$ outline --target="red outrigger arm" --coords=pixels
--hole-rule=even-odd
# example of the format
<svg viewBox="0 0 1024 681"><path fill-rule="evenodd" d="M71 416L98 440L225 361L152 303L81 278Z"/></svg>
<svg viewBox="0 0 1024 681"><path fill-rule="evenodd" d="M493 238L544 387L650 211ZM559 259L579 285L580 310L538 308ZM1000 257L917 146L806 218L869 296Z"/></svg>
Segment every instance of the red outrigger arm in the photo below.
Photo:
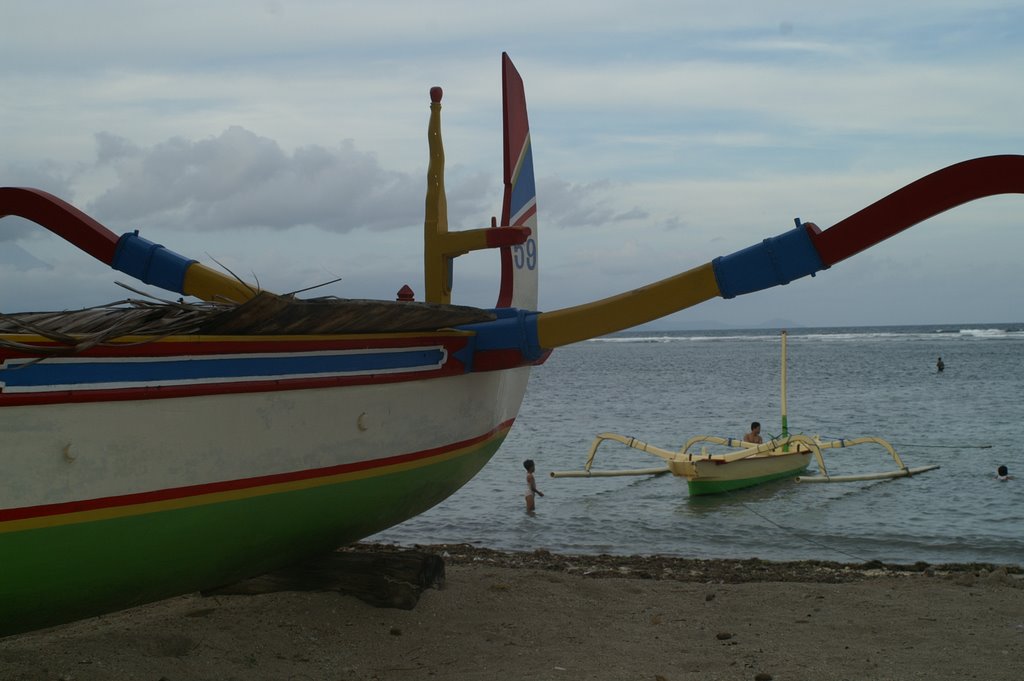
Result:
<svg viewBox="0 0 1024 681"><path fill-rule="evenodd" d="M974 159L947 167L908 185L823 231L812 223L798 223L794 229L677 275L632 291L598 301L542 314L538 320L538 342L541 348L554 348L639 325L719 296L727 299L785 284L829 267L920 222L964 203L993 195L1024 192L1024 155L1003 155Z"/></svg>
<svg viewBox="0 0 1024 681"><path fill-rule="evenodd" d="M97 221L61 199L39 189L6 187L0 189L0 217L17 216L36 222L100 261L141 281L167 290L208 300L229 300L241 303L255 295L257 289L139 236L137 232L126 233L119 237Z"/></svg>
<svg viewBox="0 0 1024 681"><path fill-rule="evenodd" d="M1024 193L1024 155L998 155L968 160L942 169L913 182L812 237L812 242L826 268L880 242L920 222L960 205L984 197L1012 193Z"/></svg>
<svg viewBox="0 0 1024 681"><path fill-rule="evenodd" d="M119 237L91 217L59 198L41 190L28 188L1 187L0 192L0 218L8 216L18 216L32 221L48 229L102 262L112 266Z"/></svg>

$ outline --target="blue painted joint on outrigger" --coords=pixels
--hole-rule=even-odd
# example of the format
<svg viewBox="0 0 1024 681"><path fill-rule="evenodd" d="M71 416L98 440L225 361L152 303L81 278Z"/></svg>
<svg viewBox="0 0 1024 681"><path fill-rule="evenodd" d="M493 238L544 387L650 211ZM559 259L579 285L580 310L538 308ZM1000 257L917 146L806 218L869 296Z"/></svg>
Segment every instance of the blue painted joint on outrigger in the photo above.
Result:
<svg viewBox="0 0 1024 681"><path fill-rule="evenodd" d="M466 365L467 372L473 370L473 355L478 352L511 351L518 352L524 365L533 363L544 356L545 350L540 346L538 328L538 312L521 310L514 308L497 308L490 311L498 318L492 321L470 324L456 327L457 330L474 332L475 336L469 347L455 353L455 357Z"/></svg>
<svg viewBox="0 0 1024 681"><path fill-rule="evenodd" d="M721 296L728 298L784 284L807 275L813 275L824 268L822 261L813 245L808 228L797 219L797 225L794 229L732 254L716 258L711 262Z"/></svg>
<svg viewBox="0 0 1024 681"><path fill-rule="evenodd" d="M171 291L183 293L185 274L192 263L196 262L138 235L138 231L122 235L118 241L111 266L116 269L146 283Z"/></svg>

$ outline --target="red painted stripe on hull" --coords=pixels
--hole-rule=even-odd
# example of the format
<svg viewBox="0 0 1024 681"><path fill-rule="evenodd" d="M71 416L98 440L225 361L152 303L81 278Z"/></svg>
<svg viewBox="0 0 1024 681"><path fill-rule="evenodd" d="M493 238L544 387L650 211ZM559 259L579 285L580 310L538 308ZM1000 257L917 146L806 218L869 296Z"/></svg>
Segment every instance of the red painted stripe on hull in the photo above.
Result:
<svg viewBox="0 0 1024 681"><path fill-rule="evenodd" d="M131 400L165 399L230 394L269 392L308 389L319 389L352 386L395 383L416 380L433 379L465 374L463 363L449 356L448 360L442 368L427 372L385 373L347 377L343 376L229 383L208 383L202 384L102 390L61 391L57 392L0 394L0 407L56 404L65 403L111 402Z"/></svg>
<svg viewBox="0 0 1024 681"><path fill-rule="evenodd" d="M262 487L279 484L335 476L420 461L481 443L512 426L514 418L500 424L486 433L463 441L435 448L385 458L308 470L211 483L132 494L4 510L0 510L0 522L12 521L152 503Z"/></svg>

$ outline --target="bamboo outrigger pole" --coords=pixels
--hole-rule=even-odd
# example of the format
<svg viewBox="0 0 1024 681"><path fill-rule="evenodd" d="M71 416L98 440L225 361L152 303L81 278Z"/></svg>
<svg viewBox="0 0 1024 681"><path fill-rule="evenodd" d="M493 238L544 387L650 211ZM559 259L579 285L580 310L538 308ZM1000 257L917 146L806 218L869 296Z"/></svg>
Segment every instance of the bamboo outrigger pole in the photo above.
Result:
<svg viewBox="0 0 1024 681"><path fill-rule="evenodd" d="M807 476L799 476L794 479L797 483L817 483L815 482L825 483L865 481L886 479L902 477L907 477L940 468L939 464L913 468L905 468L893 471L868 474L837 476L830 476L826 474Z"/></svg>
<svg viewBox="0 0 1024 681"><path fill-rule="evenodd" d="M602 470L595 471L586 469L578 471L554 471L550 472L550 477L555 478L575 478L608 477L659 475L671 472L667 466L658 468L642 469Z"/></svg>

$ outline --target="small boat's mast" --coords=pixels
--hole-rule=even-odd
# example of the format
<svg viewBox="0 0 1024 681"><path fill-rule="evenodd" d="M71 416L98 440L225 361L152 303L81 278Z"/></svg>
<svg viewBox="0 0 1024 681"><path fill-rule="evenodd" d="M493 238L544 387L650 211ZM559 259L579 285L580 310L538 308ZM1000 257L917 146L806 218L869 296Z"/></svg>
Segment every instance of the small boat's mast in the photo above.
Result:
<svg viewBox="0 0 1024 681"><path fill-rule="evenodd" d="M781 336L781 423L782 432L781 435L784 439L789 436L787 417L787 332L783 330ZM782 449L788 451L788 445Z"/></svg>

